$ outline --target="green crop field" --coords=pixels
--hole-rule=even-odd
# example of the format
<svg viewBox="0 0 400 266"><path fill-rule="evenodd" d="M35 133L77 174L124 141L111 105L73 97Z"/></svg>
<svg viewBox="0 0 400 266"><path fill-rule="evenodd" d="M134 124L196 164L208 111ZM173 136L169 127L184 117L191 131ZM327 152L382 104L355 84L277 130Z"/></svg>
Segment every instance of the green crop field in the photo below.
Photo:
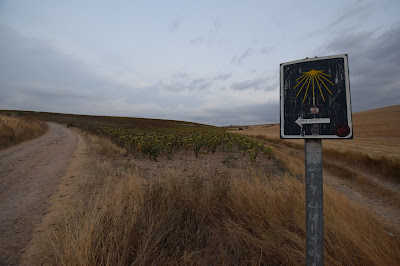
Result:
<svg viewBox="0 0 400 266"><path fill-rule="evenodd" d="M197 158L201 152L210 153L214 153L217 151L228 152L239 151L248 156L250 162L255 162L259 155L271 156L273 150L272 146L265 147L263 143L252 138L246 136L229 133L223 128L188 122L169 120L118 117L96 116L77 115L39 112L17 111L3 111L1 112L21 116L32 116L44 120L64 124L70 127L76 127L102 137L106 137L112 140L117 145L126 149L128 153L137 156L143 156L156 161L160 155L164 155L171 159L176 151L192 151Z"/></svg>

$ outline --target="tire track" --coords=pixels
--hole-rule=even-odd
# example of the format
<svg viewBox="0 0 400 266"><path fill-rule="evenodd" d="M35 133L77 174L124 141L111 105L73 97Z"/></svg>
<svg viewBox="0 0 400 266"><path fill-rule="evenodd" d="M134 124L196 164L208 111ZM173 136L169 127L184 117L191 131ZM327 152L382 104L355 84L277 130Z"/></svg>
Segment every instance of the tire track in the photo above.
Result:
<svg viewBox="0 0 400 266"><path fill-rule="evenodd" d="M379 216L387 221L388 224L400 229L400 190L399 183L395 182L380 175L364 169L361 166L357 167L351 164L347 164L343 161L337 160L331 156L325 156L323 153L324 175L324 183L329 186L334 188L351 199L362 204L373 211ZM276 141L272 140L256 139L275 147L286 153L287 156L304 161L304 148L297 144L288 143L280 140ZM302 175L305 176L303 171Z"/></svg>

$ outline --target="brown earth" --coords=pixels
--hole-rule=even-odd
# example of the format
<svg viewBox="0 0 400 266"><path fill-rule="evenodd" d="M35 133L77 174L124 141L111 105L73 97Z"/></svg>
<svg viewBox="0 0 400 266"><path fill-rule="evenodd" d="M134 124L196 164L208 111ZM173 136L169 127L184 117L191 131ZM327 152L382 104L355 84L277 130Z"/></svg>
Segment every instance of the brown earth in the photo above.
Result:
<svg viewBox="0 0 400 266"><path fill-rule="evenodd" d="M18 265L28 243L31 239L34 228L41 223L42 218L46 213L49 206L48 200L50 196L57 192L60 179L64 176L71 160L71 157L76 148L78 140L77 134L70 130L58 124L49 123L49 131L39 138L25 142L0 152L0 265Z"/></svg>
<svg viewBox="0 0 400 266"><path fill-rule="evenodd" d="M334 149L341 151L354 151L366 153L372 156L386 156L400 159L400 105L371 110L366 111L353 114L353 120L354 140L324 140L323 143L324 148ZM263 135L275 139L280 139L280 124L269 124L267 125L258 125L241 127L245 130L237 130L239 127L233 127L235 133L244 134L252 136ZM299 144L303 144L305 140L285 140L285 141Z"/></svg>

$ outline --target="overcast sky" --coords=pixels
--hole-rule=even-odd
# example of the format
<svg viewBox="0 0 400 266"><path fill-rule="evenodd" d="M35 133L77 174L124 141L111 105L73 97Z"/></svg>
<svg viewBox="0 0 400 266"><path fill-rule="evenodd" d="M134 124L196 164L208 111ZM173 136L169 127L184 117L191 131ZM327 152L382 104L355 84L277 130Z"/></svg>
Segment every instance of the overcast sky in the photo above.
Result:
<svg viewBox="0 0 400 266"><path fill-rule="evenodd" d="M353 112L400 104L400 0L364 1L217 1L71 1L38 0L34 1L0 0L0 109L16 109L80 114L125 116L185 120L215 125L252 124L279 122L279 64L308 57L342 54L348 54Z"/></svg>

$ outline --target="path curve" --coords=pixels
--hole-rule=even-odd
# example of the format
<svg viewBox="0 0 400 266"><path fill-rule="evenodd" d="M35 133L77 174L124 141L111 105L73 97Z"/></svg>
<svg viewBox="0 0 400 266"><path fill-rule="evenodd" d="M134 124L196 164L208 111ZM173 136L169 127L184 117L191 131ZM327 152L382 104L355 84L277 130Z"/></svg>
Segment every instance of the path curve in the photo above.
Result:
<svg viewBox="0 0 400 266"><path fill-rule="evenodd" d="M36 139L25 142L0 152L0 265L18 265L21 256L26 246L32 237L33 229L39 224L49 205L48 201L49 197L57 192L60 178L63 177L70 163L78 142L78 137L76 133L58 124L53 123L49 123L49 132Z"/></svg>

